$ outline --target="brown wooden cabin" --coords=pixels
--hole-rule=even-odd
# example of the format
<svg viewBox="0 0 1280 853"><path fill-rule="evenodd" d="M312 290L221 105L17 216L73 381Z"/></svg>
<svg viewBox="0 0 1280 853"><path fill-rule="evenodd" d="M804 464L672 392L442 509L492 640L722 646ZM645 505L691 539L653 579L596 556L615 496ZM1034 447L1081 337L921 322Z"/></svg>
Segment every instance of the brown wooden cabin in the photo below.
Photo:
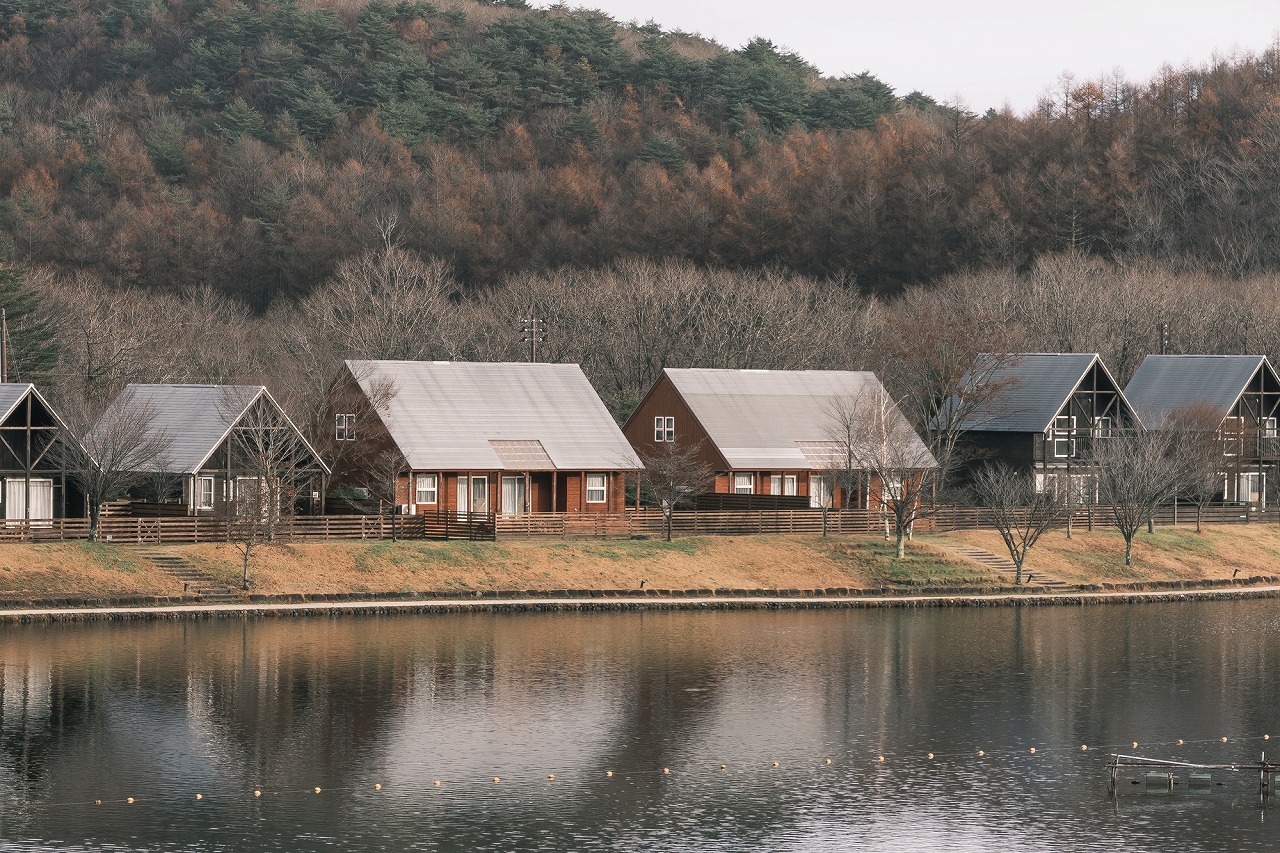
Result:
<svg viewBox="0 0 1280 853"><path fill-rule="evenodd" d="M130 384L112 404L102 421L110 422L117 407L131 407L145 412L146 429L163 448L145 470L146 476L129 494L136 515L170 514L175 507L183 507L186 515L215 516L234 511L236 501L248 502L263 493L262 477L278 478L273 492L293 506L280 509L306 514L322 514L328 467L264 386L173 384Z"/></svg>
<svg viewBox="0 0 1280 853"><path fill-rule="evenodd" d="M983 356L962 382L970 401L958 419L963 432L960 447L970 467L990 461L1033 472L1038 490L1064 490L1068 481L1074 484L1078 495L1090 492L1090 475L1083 463L1094 441L1107 439L1117 430L1141 428L1142 423L1097 353L1023 353L1010 356Z"/></svg>
<svg viewBox="0 0 1280 853"><path fill-rule="evenodd" d="M73 479L68 476L65 462L58 448L61 441L75 441L57 414L33 385L26 383L1 383L0 388L0 499L3 503L3 516L8 521L45 521L57 518L80 517L85 515L84 495Z"/></svg>
<svg viewBox="0 0 1280 853"><path fill-rule="evenodd" d="M532 513L620 513L626 506L626 478L643 467L578 364L387 361L348 361L334 384L332 399L334 434L334 490L336 494L389 495L394 481L394 502L401 514L455 513L492 513L511 516Z"/></svg>
<svg viewBox="0 0 1280 853"><path fill-rule="evenodd" d="M660 452L667 442L681 448L697 446L701 463L715 472L713 491L718 494L803 497L810 508L877 508L880 503L882 484L855 459L852 470L864 470L855 487L846 492L835 472L847 466L844 444L835 439L838 428L836 410L885 390L871 372L702 369L665 369L622 429L641 457ZM895 406L892 411L913 458L933 459Z"/></svg>
<svg viewBox="0 0 1280 853"><path fill-rule="evenodd" d="M1276 426L1280 404L1280 378L1265 356L1233 355L1147 355L1124 392L1149 429L1167 428L1182 413L1200 410L1218 422L1217 432L1222 445L1222 489L1219 500L1266 508L1268 475L1274 485L1276 468L1280 461L1280 440Z"/></svg>

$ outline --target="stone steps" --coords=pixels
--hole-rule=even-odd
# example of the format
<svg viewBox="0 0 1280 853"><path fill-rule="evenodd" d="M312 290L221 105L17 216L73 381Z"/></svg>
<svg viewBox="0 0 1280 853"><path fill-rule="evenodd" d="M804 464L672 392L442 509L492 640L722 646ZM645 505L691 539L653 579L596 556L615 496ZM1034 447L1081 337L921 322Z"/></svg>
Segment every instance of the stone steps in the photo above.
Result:
<svg viewBox="0 0 1280 853"><path fill-rule="evenodd" d="M241 597L238 591L218 582L216 578L179 556L167 554L145 554L145 558L171 577L183 582L184 591L195 595L203 603L234 603L240 601Z"/></svg>
<svg viewBox="0 0 1280 853"><path fill-rule="evenodd" d="M1012 560L982 549L965 546L951 546L951 550L960 555L1012 580L1016 577L1016 567ZM1028 570L1024 568L1023 583L1055 590L1076 590L1076 586L1036 570Z"/></svg>

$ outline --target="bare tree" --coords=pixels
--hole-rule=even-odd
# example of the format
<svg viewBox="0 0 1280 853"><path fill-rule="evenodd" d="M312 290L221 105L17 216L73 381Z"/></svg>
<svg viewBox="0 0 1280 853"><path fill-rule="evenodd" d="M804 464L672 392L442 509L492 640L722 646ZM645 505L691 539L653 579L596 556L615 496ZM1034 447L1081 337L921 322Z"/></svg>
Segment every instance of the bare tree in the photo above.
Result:
<svg viewBox="0 0 1280 853"><path fill-rule="evenodd" d="M855 399L853 404L860 430L860 441L856 454L880 488L879 506L886 519L892 523L896 540L895 551L898 558L905 557L905 543L917 519L926 511L924 505L938 483L940 469L934 457L924 445L886 390L877 383Z"/></svg>
<svg viewBox="0 0 1280 853"><path fill-rule="evenodd" d="M643 453L641 458L645 467L641 477L641 487L650 502L659 506L663 512L665 540L672 541L672 514L678 506L690 504L696 496L709 490L714 482L714 473L708 465L701 461L701 445L696 443L677 450L676 443L664 443L659 450Z"/></svg>
<svg viewBox="0 0 1280 853"><path fill-rule="evenodd" d="M1114 433L1110 438L1093 443L1087 460L1097 473L1100 501L1111 508L1113 524L1125 540L1125 566L1132 566L1132 542L1138 530L1149 522L1158 507L1170 499L1177 489L1179 481L1179 461L1176 456L1177 438L1172 432L1132 430Z"/></svg>
<svg viewBox="0 0 1280 853"><path fill-rule="evenodd" d="M101 511L106 502L125 495L132 487L155 476L154 472L168 468L167 456L171 440L165 431L152 428L157 413L148 404L137 401L132 389L125 389L105 411L98 413L93 405L82 398L62 401L60 413L72 434L82 436L78 441L70 435L59 446L59 452L69 476L86 495L90 521L89 538L94 542L99 538Z"/></svg>
<svg viewBox="0 0 1280 853"><path fill-rule="evenodd" d="M974 475L972 485L978 504L989 511L992 523L1000 533L1015 567L1015 585L1023 584L1023 568L1027 554L1043 534L1059 523L1068 509L1050 490L1036 491L1033 477L1027 472L1014 470L1002 464L984 464Z"/></svg>
<svg viewBox="0 0 1280 853"><path fill-rule="evenodd" d="M1174 499L1181 497L1196 507L1196 533L1202 532L1203 508L1223 493L1224 463L1224 447L1221 432L1221 413L1211 407L1197 404L1170 413L1163 428L1171 433L1175 444L1174 453L1179 469L1177 486Z"/></svg>

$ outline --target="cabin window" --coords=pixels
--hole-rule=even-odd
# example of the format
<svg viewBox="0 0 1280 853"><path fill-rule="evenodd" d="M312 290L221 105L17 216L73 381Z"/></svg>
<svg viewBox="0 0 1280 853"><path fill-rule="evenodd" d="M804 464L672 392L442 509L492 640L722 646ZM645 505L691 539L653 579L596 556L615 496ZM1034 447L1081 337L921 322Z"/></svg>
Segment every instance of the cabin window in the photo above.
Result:
<svg viewBox="0 0 1280 853"><path fill-rule="evenodd" d="M1075 457L1076 453L1076 441L1075 437L1076 423L1076 416L1059 416L1055 418L1052 430L1053 437L1054 457L1059 458Z"/></svg>
<svg viewBox="0 0 1280 853"><path fill-rule="evenodd" d="M1273 417L1263 418L1263 437L1267 439L1273 439L1277 437L1277 418Z"/></svg>
<svg viewBox="0 0 1280 853"><path fill-rule="evenodd" d="M735 473L733 476L733 492L736 494L750 494L754 493L754 474L748 473Z"/></svg>
<svg viewBox="0 0 1280 853"><path fill-rule="evenodd" d="M896 474L892 475L886 475L882 480L882 503L893 501L899 501L904 499L904 493L903 480L901 476Z"/></svg>
<svg viewBox="0 0 1280 853"><path fill-rule="evenodd" d="M606 502L607 493L606 484L606 474L587 474L586 479L586 503L602 503Z"/></svg>
<svg viewBox="0 0 1280 853"><path fill-rule="evenodd" d="M789 496L795 496L797 493L797 477L794 475L785 475L783 478L783 494Z"/></svg>
<svg viewBox="0 0 1280 853"><path fill-rule="evenodd" d="M822 475L810 475L810 508L817 508L832 507L832 492L829 477Z"/></svg>
<svg viewBox="0 0 1280 853"><path fill-rule="evenodd" d="M770 486L769 495L782 495L782 475L770 475Z"/></svg>
<svg viewBox="0 0 1280 853"><path fill-rule="evenodd" d="M1094 438L1110 438L1112 434L1112 421L1111 417L1100 417L1094 420L1093 433Z"/></svg>
<svg viewBox="0 0 1280 853"><path fill-rule="evenodd" d="M438 474L419 474L416 478L416 490L415 502L419 504L438 504Z"/></svg>
<svg viewBox="0 0 1280 853"><path fill-rule="evenodd" d="M675 441L675 418L670 416L657 416L654 420L654 441L659 443Z"/></svg>
<svg viewBox="0 0 1280 853"><path fill-rule="evenodd" d="M1224 446L1224 455L1233 456L1238 455L1239 443L1243 430L1243 418L1236 416L1229 416L1224 419L1221 430Z"/></svg>
<svg viewBox="0 0 1280 853"><path fill-rule="evenodd" d="M198 483L198 509L212 509L214 504L214 477L200 477Z"/></svg>
<svg viewBox="0 0 1280 853"><path fill-rule="evenodd" d="M337 414L335 417L335 437L337 441L350 441L355 440L356 436L355 423L355 415L351 413L346 414Z"/></svg>

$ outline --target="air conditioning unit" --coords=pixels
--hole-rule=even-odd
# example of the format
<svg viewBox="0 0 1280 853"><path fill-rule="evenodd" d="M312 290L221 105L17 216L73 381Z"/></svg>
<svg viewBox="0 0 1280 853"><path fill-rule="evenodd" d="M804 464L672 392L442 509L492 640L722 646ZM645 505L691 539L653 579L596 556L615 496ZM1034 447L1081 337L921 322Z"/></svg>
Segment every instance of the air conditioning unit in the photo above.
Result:
<svg viewBox="0 0 1280 853"><path fill-rule="evenodd" d="M410 504L403 504L399 506L399 514L404 515L410 515Z"/></svg>

